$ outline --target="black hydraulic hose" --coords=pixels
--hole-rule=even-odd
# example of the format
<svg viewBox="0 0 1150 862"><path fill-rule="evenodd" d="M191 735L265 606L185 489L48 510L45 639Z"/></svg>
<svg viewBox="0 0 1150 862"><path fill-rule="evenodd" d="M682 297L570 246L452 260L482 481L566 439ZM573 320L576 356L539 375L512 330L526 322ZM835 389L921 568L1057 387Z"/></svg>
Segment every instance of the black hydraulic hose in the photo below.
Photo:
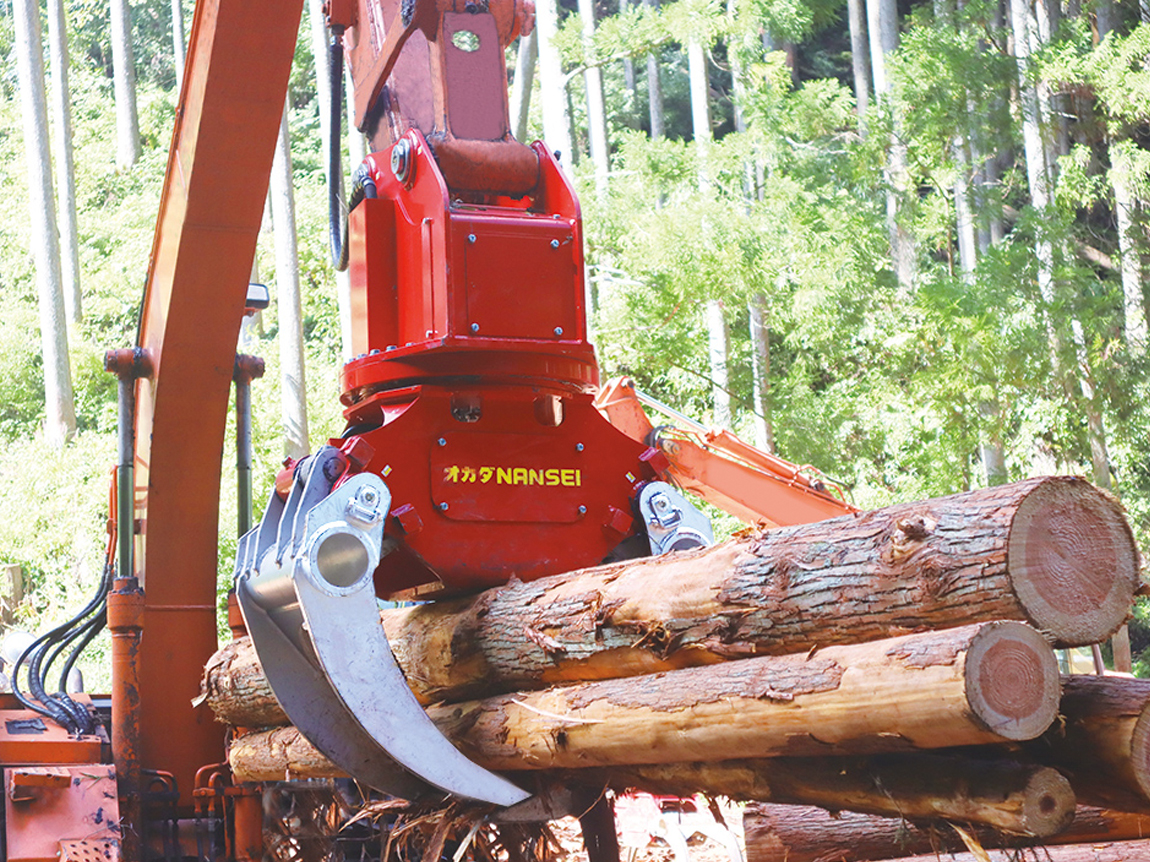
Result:
<svg viewBox="0 0 1150 862"><path fill-rule="evenodd" d="M347 213L343 207L340 184L344 62L342 33L333 31L329 36L329 68L331 79L329 114L328 167L329 189L329 237L333 266L339 271L346 270L348 263L347 236Z"/></svg>
<svg viewBox="0 0 1150 862"><path fill-rule="evenodd" d="M73 649L66 660L61 672L59 687L62 691L67 691L67 679L79 657L95 637L105 628L107 620L107 610L105 605L90 623L88 630L80 641Z"/></svg>
<svg viewBox="0 0 1150 862"><path fill-rule="evenodd" d="M77 716L45 691L42 663L48 650L62 641L70 640L70 634L80 622L103 605L110 585L110 566L106 566L98 589L82 610L71 618L38 638L26 648L14 664L11 676L12 692L24 707L54 720L72 732L91 726L90 717L78 721ZM28 661L28 689L35 701L26 696L20 688L19 673L24 663ZM78 708L65 694L68 701Z"/></svg>

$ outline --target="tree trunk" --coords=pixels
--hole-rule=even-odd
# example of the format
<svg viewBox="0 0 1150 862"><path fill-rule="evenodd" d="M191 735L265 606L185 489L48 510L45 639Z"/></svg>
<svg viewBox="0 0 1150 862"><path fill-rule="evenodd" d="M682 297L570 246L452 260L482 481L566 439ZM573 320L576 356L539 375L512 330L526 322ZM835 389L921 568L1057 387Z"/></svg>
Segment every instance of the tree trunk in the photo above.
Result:
<svg viewBox="0 0 1150 862"><path fill-rule="evenodd" d="M748 304L752 353L753 392L755 415L756 447L771 454L776 454L773 433L770 370L770 339L766 296L761 293L755 293Z"/></svg>
<svg viewBox="0 0 1150 862"><path fill-rule="evenodd" d="M714 408L713 413L713 424L719 428L732 429L732 416L730 386L728 369L729 347L729 334L723 303L715 298L706 301L706 317L709 347L709 364Z"/></svg>
<svg viewBox="0 0 1150 862"><path fill-rule="evenodd" d="M293 186L293 174L288 125L288 108L286 102L271 175L270 197L275 245L277 300L281 364L281 398L285 456L299 459L309 452L306 397L305 364Z"/></svg>
<svg viewBox="0 0 1150 862"><path fill-rule="evenodd" d="M52 71L51 82L51 98L55 124L54 155L58 201L58 220L63 294L66 317L69 323L79 323L82 319L82 299L78 241L70 95L68 80L68 46L67 21L62 0L48 0L49 53Z"/></svg>
<svg viewBox="0 0 1150 862"><path fill-rule="evenodd" d="M40 331L45 383L45 435L51 446L61 446L75 433L76 425L70 368L55 207L53 199L39 11L38 5L27 0L17 0L13 6L16 60L25 146L29 209L38 298Z"/></svg>
<svg viewBox="0 0 1150 862"><path fill-rule="evenodd" d="M539 0L536 5L536 25L538 33L538 70L540 81L540 95L544 138L549 148L560 151L562 165L570 173L575 160L571 136L571 123L561 57L556 42L559 29L559 9L557 0Z"/></svg>
<svg viewBox="0 0 1150 862"><path fill-rule="evenodd" d="M1089 644L1105 639L1126 618L1138 581L1137 550L1118 503L1080 479L1044 478L763 533L698 552L620 563L493 589L472 597L383 612L385 632L410 684L423 702L452 701L566 682L646 674L754 655L777 655L893 636L914 629L952 627L996 619L1028 620L1062 644ZM225 646L208 664L202 689L215 711L228 723L245 725L244 712L277 707L246 640Z"/></svg>
<svg viewBox="0 0 1150 862"><path fill-rule="evenodd" d="M865 137L867 132L866 115L869 108L869 85L868 81L869 71L867 59L867 36L863 5L863 0L848 0L848 14L851 48L852 68L860 137Z"/></svg>
<svg viewBox="0 0 1150 862"><path fill-rule="evenodd" d="M876 98L891 110L894 131L891 137L885 172L887 185L886 196L887 224L892 256L892 263L901 289L905 294L912 289L915 275L915 257L914 240L903 221L903 199L907 192L907 157L906 146L899 137L899 118L888 97L892 87L886 66L886 55L897 50L899 42L897 3L893 0L866 0L867 25Z"/></svg>
<svg viewBox="0 0 1150 862"><path fill-rule="evenodd" d="M707 787L712 794L771 803L747 810L748 826L757 815L769 822L771 811L792 806L802 806L818 821L826 816L823 810L860 812L877 825L887 825L892 817L915 821L949 820L976 824L1021 835L1044 837L1063 831L1075 816L1075 797L1069 783L1055 768L1022 765L1008 760L982 761L917 752L844 758L781 758L639 767L614 773L653 793L689 796L697 787Z"/></svg>
<svg viewBox="0 0 1150 862"><path fill-rule="evenodd" d="M610 166L606 111L604 101L602 73L594 53L594 37L595 31L594 0L578 0L578 8L581 21L585 67L583 75L586 93L588 128L590 154L595 170L596 197L603 199L607 196Z"/></svg>
<svg viewBox="0 0 1150 862"><path fill-rule="evenodd" d="M712 135L709 107L709 91L706 54L705 48L698 34L692 34L687 43L688 69L693 136L695 142L698 165L698 180L700 188L706 188L710 182L707 161Z"/></svg>
<svg viewBox="0 0 1150 862"><path fill-rule="evenodd" d="M1057 715L1058 677L1055 655L1038 632L1021 623L997 622L848 646L830 646L815 653L750 659L635 678L609 680L431 707L428 716L471 759L488 769L509 771L622 766L750 757L894 751L1032 738L1045 730ZM274 780L285 775L285 763L271 764L275 735L262 732L235 740L228 756L238 781Z"/></svg>
<svg viewBox="0 0 1150 862"><path fill-rule="evenodd" d="M185 61L185 36L182 0L170 0L172 27L173 55L177 93L182 89L182 83L184 75Z"/></svg>
<svg viewBox="0 0 1150 862"><path fill-rule="evenodd" d="M130 10L128 0L111 0L111 34L117 130L117 167L129 168L138 160L140 153L140 140L136 101L136 76L134 64Z"/></svg>
<svg viewBox="0 0 1150 862"><path fill-rule="evenodd" d="M744 816L744 833L748 862L866 862L926 853L925 860L950 862L952 855L967 849L956 831L947 824L913 824L904 819L851 813L832 814L818 808L775 805L749 806ZM1150 834L1150 817L1118 813L1095 808L1079 807L1073 814L1073 822L1063 831L1038 841L987 829L972 831L973 837L986 849L1037 847L1037 852L1020 854L1015 861L1045 860L1048 846L1053 859L1058 859L1056 846L1140 839ZM1122 858L1126 862L1145 857L1132 855Z"/></svg>
<svg viewBox="0 0 1150 862"><path fill-rule="evenodd" d="M652 51L646 58L647 68L648 108L651 140L665 137L664 109L659 60L656 51ZM658 7L657 0L643 0L644 4L652 8Z"/></svg>
<svg viewBox="0 0 1150 862"><path fill-rule="evenodd" d="M527 141L530 104L538 52L538 31L534 28L530 34L520 37L510 99L510 116L514 137L521 142Z"/></svg>

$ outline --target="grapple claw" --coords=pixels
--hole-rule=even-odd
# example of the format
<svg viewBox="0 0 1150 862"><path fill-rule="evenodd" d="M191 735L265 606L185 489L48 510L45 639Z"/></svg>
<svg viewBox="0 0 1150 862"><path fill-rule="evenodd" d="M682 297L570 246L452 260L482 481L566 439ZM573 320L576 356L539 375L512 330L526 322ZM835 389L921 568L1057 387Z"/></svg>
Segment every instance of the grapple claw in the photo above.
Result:
<svg viewBox="0 0 1150 862"><path fill-rule="evenodd" d="M372 575L385 551L384 524L391 496L383 480L373 474L357 474L331 492L340 453L328 446L314 455L305 482L297 481L282 511L275 535L262 525L244 537L237 559L236 586L238 600L263 669L284 711L305 737L346 773L388 794L413 799L437 790L505 807L528 799L529 793L467 759L434 726L414 696L394 659L380 623Z"/></svg>

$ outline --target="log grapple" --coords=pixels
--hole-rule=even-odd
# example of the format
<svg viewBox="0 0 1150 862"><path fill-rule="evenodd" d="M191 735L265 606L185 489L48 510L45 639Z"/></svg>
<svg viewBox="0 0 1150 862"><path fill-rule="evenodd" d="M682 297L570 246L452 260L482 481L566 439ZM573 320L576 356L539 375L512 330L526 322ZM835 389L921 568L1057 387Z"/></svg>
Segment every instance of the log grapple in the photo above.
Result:
<svg viewBox="0 0 1150 862"><path fill-rule="evenodd" d="M436 731L405 683L379 624L377 598L411 598L471 591L517 579L525 581L602 562L710 543L710 523L673 487L657 480L667 461L662 451L615 429L594 405L599 370L587 334L581 215L575 193L555 156L540 143L526 147L509 134L503 49L532 23L533 9L522 0L420 0L402 5L360 0L356 8L330 8L336 57L347 45L356 87L357 120L376 151L356 170L347 225L335 225L335 258L349 262L356 356L343 370L344 436L289 466L259 525L240 540L236 566L237 596L262 664L284 710L306 737L350 774L385 792L410 798L434 789L506 806L528 798L521 789L471 763Z"/></svg>

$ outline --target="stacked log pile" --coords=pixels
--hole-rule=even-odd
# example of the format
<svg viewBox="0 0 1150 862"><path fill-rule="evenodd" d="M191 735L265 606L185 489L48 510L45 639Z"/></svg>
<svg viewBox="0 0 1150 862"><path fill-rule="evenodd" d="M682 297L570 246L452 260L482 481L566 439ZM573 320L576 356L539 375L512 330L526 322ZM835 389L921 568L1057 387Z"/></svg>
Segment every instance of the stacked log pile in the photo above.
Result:
<svg viewBox="0 0 1150 862"><path fill-rule="evenodd" d="M495 589L478 596L383 612L382 624L410 684L440 729L474 761L530 783L540 780L686 794L698 792L829 810L901 817L920 822L949 820L1043 840L1074 826L1076 801L1150 814L1145 711L1150 685L1114 679L1060 680L1053 648L1103 641L1125 621L1139 583L1139 557L1118 503L1079 479L1044 478L743 537L712 549L604 566ZM339 772L288 724L260 671L250 643L241 638L224 647L205 668L204 696L221 721L250 730L234 740L228 757L238 781L331 776Z"/></svg>

